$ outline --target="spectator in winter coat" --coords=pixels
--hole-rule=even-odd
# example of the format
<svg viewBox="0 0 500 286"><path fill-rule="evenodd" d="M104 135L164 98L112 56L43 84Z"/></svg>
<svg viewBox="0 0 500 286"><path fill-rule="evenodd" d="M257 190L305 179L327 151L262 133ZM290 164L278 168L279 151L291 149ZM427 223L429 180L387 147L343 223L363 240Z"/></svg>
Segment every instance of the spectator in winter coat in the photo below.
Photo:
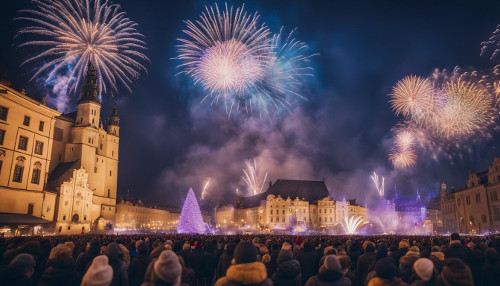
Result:
<svg viewBox="0 0 500 286"><path fill-rule="evenodd" d="M206 279L207 275L207 264L206 262L207 258L207 254L204 249L202 244L203 243L195 242L195 249L188 258L190 267L194 270L198 283L204 285L203 282Z"/></svg>
<svg viewBox="0 0 500 286"><path fill-rule="evenodd" d="M440 247L438 246L433 246L430 254L429 259L433 261L434 265L438 272L441 272L442 267L445 259L445 257L444 253L440 251Z"/></svg>
<svg viewBox="0 0 500 286"><path fill-rule="evenodd" d="M63 244L59 244L59 245L53 248L50 253L46 268L41 277L39 284L41 286L73 285L78 284L78 279L77 274L75 270L75 266L71 251L68 247Z"/></svg>
<svg viewBox="0 0 500 286"><path fill-rule="evenodd" d="M435 285L436 275L435 267L433 263L430 259L426 258L419 258L413 265L413 274L410 279L411 286L430 286Z"/></svg>
<svg viewBox="0 0 500 286"><path fill-rule="evenodd" d="M128 286L128 282L127 267L125 262L123 259L123 253L121 248L118 243L114 242L107 246L105 253L109 260L109 264L113 269L113 277L112 281L110 285L115 286Z"/></svg>
<svg viewBox="0 0 500 286"><path fill-rule="evenodd" d="M467 245L467 246L470 250L469 263L473 277L474 283L476 285L481 285L481 273L483 266L485 262L485 255L484 251L477 247L475 243L471 242L470 241Z"/></svg>
<svg viewBox="0 0 500 286"><path fill-rule="evenodd" d="M448 248L444 251L445 257L446 259L455 257L459 259L466 264L468 263L468 249L464 246L462 244L460 237L457 233L453 233L450 237L450 242Z"/></svg>
<svg viewBox="0 0 500 286"><path fill-rule="evenodd" d="M472 275L469 267L458 258L449 258L444 261L442 270L440 274L438 275L436 283L437 286L455 285L460 286L474 286Z"/></svg>
<svg viewBox="0 0 500 286"><path fill-rule="evenodd" d="M15 286L24 286L33 285L32 281L32 277L34 273L36 264L34 257L30 254L26 253L21 253L16 256L8 265L8 267L4 268L0 273L2 283L6 283L2 285Z"/></svg>
<svg viewBox="0 0 500 286"><path fill-rule="evenodd" d="M99 255L100 248L100 244L99 241L94 239L87 245L86 250L86 251L79 254L76 260L75 267L75 269L79 277L84 277L83 276L95 257Z"/></svg>
<svg viewBox="0 0 500 286"><path fill-rule="evenodd" d="M306 286L324 286L328 285L339 286L351 286L351 281L347 278L343 276L341 266L337 256L333 255L328 255L325 259L324 264L320 267L318 275L313 276L307 281Z"/></svg>
<svg viewBox="0 0 500 286"><path fill-rule="evenodd" d="M128 280L130 286L139 286L143 282L145 274L151 259L148 253L148 247L145 242L140 241L140 243L137 248L137 254L132 260L128 268Z"/></svg>
<svg viewBox="0 0 500 286"><path fill-rule="evenodd" d="M258 285L262 286L273 285L271 280L267 278L267 272L265 266L262 262L257 260L257 250L253 243L248 241L241 241L236 247L234 254L234 258L235 264L229 267L227 270L226 276L217 280L215 286L247 285Z"/></svg>
<svg viewBox="0 0 500 286"><path fill-rule="evenodd" d="M365 281L365 279L369 271L369 269L372 264L375 260L375 248L373 244L369 243L368 245L367 243L365 250L366 252L359 257L357 264L356 270L356 274L360 280L361 281Z"/></svg>
<svg viewBox="0 0 500 286"><path fill-rule="evenodd" d="M399 263L400 258L405 255L408 251L410 247L409 241L404 239L399 242L398 249L394 251L393 252L392 250L390 255L394 260L395 265L398 265Z"/></svg>
<svg viewBox="0 0 500 286"><path fill-rule="evenodd" d="M142 286L170 285L179 286L181 282L182 268L180 263L179 258L173 251L169 250L164 250L157 259L152 260L148 267Z"/></svg>
<svg viewBox="0 0 500 286"><path fill-rule="evenodd" d="M278 256L277 261L277 268L276 272L272 277L273 282L275 286L300 286L302 282L301 273L301 269L300 264L297 260L293 258L293 254L291 250L281 250Z"/></svg>
<svg viewBox="0 0 500 286"><path fill-rule="evenodd" d="M494 248L490 248L485 251L485 262L482 269L481 276L481 284L477 285L483 285L487 286L492 285L498 285L500 281L500 260L498 254Z"/></svg>
<svg viewBox="0 0 500 286"><path fill-rule="evenodd" d="M111 283L113 276L113 271L112 267L108 263L108 257L104 255L99 256L95 257L87 271L83 277L82 281L81 286L107 286Z"/></svg>
<svg viewBox="0 0 500 286"><path fill-rule="evenodd" d="M404 282L408 283L410 277L412 273L413 265L420 257L419 248L416 246L412 246L408 252L402 257L400 258L399 263L399 273L401 278Z"/></svg>
<svg viewBox="0 0 500 286"><path fill-rule="evenodd" d="M224 247L224 251L222 255L220 256L219 261L217 267L217 279L218 279L225 276L226 274L227 269L230 267L234 252L234 248L232 244L226 244Z"/></svg>
<svg viewBox="0 0 500 286"><path fill-rule="evenodd" d="M375 277L369 280L368 286L373 286L392 285L390 286L406 285L406 283L402 282L400 278L396 277L397 271L396 265L394 263L394 258L387 257L381 259L376 263L374 268L375 272Z"/></svg>
<svg viewBox="0 0 500 286"><path fill-rule="evenodd" d="M299 262L301 266L302 282L304 285L309 278L317 274L318 274L319 264L319 258L311 243L306 242L303 249L299 253L296 258Z"/></svg>

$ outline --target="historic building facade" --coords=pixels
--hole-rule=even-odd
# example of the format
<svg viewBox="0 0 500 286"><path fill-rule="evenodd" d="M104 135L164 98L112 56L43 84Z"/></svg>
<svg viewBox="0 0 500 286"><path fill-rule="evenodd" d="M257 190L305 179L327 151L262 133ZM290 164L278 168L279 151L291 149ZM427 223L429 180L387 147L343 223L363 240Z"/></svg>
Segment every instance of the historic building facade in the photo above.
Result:
<svg viewBox="0 0 500 286"><path fill-rule="evenodd" d="M63 114L11 88L7 82L0 83L0 198L0 212L22 214L38 217L52 222L51 227L58 234L76 233L113 228L115 222L119 141L119 120L116 107L107 121L106 130L103 126L101 118L101 104L98 98L97 76L94 68L90 63L75 113Z"/></svg>
<svg viewBox="0 0 500 286"><path fill-rule="evenodd" d="M442 222L443 232L480 233L488 231L500 231L500 157L495 157L492 163L487 170L479 173L470 172L467 182L466 187L462 189L446 188L444 182L441 186L440 195L440 200L441 204L440 209Z"/></svg>
<svg viewBox="0 0 500 286"><path fill-rule="evenodd" d="M339 223L344 217L357 216L367 217L367 209L357 204L355 200L345 201L337 201L330 199L328 191L323 181L280 180L270 185L266 192L250 197L240 197L235 204L222 206L216 209L215 220L216 227L220 229L228 229L237 228L243 231L247 230L276 231L293 230L297 231L306 230L313 230L317 231L332 230L340 231Z"/></svg>

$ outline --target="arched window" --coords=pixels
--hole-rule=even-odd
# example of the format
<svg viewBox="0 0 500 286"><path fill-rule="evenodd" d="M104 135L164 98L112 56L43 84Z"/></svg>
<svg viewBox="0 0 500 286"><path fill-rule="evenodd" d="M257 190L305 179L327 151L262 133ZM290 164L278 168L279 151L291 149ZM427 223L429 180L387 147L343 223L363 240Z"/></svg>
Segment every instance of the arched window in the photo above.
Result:
<svg viewBox="0 0 500 286"><path fill-rule="evenodd" d="M37 161L34 165L33 170L31 183L34 184L39 184L40 182L41 166L42 166L40 162Z"/></svg>
<svg viewBox="0 0 500 286"><path fill-rule="evenodd" d="M16 158L17 162L15 166L14 172L13 175L13 182L17 182L21 184L23 175L25 158L21 156L20 156Z"/></svg>

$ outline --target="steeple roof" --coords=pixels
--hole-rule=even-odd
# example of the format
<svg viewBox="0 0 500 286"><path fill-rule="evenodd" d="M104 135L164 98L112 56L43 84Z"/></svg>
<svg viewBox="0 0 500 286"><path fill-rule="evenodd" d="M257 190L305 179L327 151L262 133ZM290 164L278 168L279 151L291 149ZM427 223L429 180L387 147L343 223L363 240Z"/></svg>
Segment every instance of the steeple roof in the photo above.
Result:
<svg viewBox="0 0 500 286"><path fill-rule="evenodd" d="M86 102L90 101L95 102L100 104L99 98L98 97L99 93L99 89L97 83L97 73L92 63L89 60L87 71L84 82L84 86L82 88L81 97L78 103Z"/></svg>

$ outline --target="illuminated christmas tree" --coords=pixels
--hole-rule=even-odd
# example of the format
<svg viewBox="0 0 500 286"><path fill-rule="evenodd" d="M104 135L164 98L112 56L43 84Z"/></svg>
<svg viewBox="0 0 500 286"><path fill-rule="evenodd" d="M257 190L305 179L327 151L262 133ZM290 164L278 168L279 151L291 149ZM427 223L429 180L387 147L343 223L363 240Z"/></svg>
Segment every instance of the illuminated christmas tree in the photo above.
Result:
<svg viewBox="0 0 500 286"><path fill-rule="evenodd" d="M199 206L194 193L192 189L190 188L185 201L183 205L177 229L177 233L192 233L201 234L206 232L206 228L201 213Z"/></svg>

